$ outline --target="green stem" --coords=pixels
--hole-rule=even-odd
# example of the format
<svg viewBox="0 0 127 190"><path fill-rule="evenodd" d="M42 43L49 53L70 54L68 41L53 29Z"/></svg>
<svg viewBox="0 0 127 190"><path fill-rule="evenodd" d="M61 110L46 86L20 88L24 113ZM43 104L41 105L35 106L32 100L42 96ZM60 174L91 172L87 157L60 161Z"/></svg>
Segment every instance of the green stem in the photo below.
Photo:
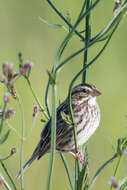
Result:
<svg viewBox="0 0 127 190"><path fill-rule="evenodd" d="M1 159L0 161L1 165L9 179L14 189L14 190L18 190L11 176L8 171L6 166L5 165Z"/></svg>
<svg viewBox="0 0 127 190"><path fill-rule="evenodd" d="M73 28L73 27L69 21L68 23L68 21L62 14L55 6L50 0L47 0L47 1L52 8L57 14L61 19L62 17L62 20L70 27L68 28ZM76 29L74 32L79 36L81 40L85 41L85 39L80 33L80 31L79 33Z"/></svg>
<svg viewBox="0 0 127 190"><path fill-rule="evenodd" d="M5 160L9 159L12 155L12 153L9 154L9 155L3 158L0 158L0 160L4 161Z"/></svg>
<svg viewBox="0 0 127 190"><path fill-rule="evenodd" d="M49 118L45 110L41 104L39 100L32 87L30 81L27 77L25 77L26 81L27 81L28 85L29 86L33 96L35 99L40 109L43 113L46 119L49 120Z"/></svg>
<svg viewBox="0 0 127 190"><path fill-rule="evenodd" d="M73 114L72 105L71 99L72 89L73 82L72 84L72 81L69 87L68 98L68 104L69 108L70 118L72 122L73 130L74 137L75 149L76 155L78 152L78 147L77 138L76 127L74 118ZM76 159L77 171L76 173L78 174L75 174L75 176L78 175L80 170L79 159ZM76 180L78 178L75 178L75 182ZM76 182L75 183L76 185Z"/></svg>
<svg viewBox="0 0 127 190"><path fill-rule="evenodd" d="M77 147L77 138L75 126L74 120L72 107L71 102L71 93L73 85L77 79L85 70L87 68L96 61L96 60L102 53L106 47L109 42L111 38L119 23L117 25L112 32L108 39L104 45L104 46L93 60L88 64L75 76L71 82L69 87L68 102L70 114L72 122L73 127L74 137L76 152L78 152ZM79 172L79 163L77 159L77 164L78 170Z"/></svg>
<svg viewBox="0 0 127 190"><path fill-rule="evenodd" d="M85 37L86 41L85 42L85 46L88 47L91 35L91 31L90 20L90 15L91 11L86 17L85 20L86 24L85 25ZM83 66L84 68L87 64L88 60L88 48L86 48L86 50L84 52L84 61ZM82 75L82 83L85 83L86 79L86 70L85 70ZM91 0L87 0L86 3L86 11L90 8L91 2Z"/></svg>
<svg viewBox="0 0 127 190"><path fill-rule="evenodd" d="M96 0L86 12L79 16L77 20L72 28L72 29L67 35L60 45L58 49L56 54L55 59L53 66L52 71L53 72L56 74L58 70L57 67L56 67L59 62L59 61L66 46L73 35L74 32L77 27L83 19L84 17L88 15L91 10L97 5L97 2L98 4L100 0ZM49 80L47 86L46 91L45 102L47 109L49 115L50 115L49 108L48 98L49 90ZM48 2L50 2L49 0Z"/></svg>
<svg viewBox="0 0 127 190"><path fill-rule="evenodd" d="M49 117L50 119L50 113L49 100L49 85L50 87L49 80L46 88L45 97L45 101L46 109Z"/></svg>
<svg viewBox="0 0 127 190"><path fill-rule="evenodd" d="M68 178L70 185L71 189L74 190L73 183L72 182L72 178L68 164L62 152L59 153L62 161L63 161L64 167L65 167Z"/></svg>
<svg viewBox="0 0 127 190"><path fill-rule="evenodd" d="M62 63L57 66L56 71L57 73L61 68L62 70L63 66L71 60L82 52L86 50L87 48L92 46L96 41L94 40L92 42L92 39L89 43L88 47L86 47L86 46L82 48L76 52L74 53L70 56L65 59ZM111 38L114 32L119 24L121 20L121 18L114 27L112 31L108 37L107 42L105 44L110 41ZM98 39L95 39L98 40L102 37L103 37L103 34L101 37L100 35ZM87 66L86 68L88 68Z"/></svg>
<svg viewBox="0 0 127 190"><path fill-rule="evenodd" d="M85 9L87 0L84 0L84 2L82 8L80 12L79 17L83 14L84 10ZM81 33L81 32L80 31L80 33Z"/></svg>
<svg viewBox="0 0 127 190"><path fill-rule="evenodd" d="M69 89L69 91L71 91L72 87L79 76L90 66L98 59L107 46L110 41L113 34L117 28L119 24L118 22L117 24L110 35L103 47L95 57L81 70L80 71L80 72L76 74L76 75L71 82ZM69 99L71 99L70 93L69 94ZM71 106L71 110L72 110L72 106L70 105Z"/></svg>
<svg viewBox="0 0 127 190"><path fill-rule="evenodd" d="M47 184L47 188L45 189L50 190L51 184L52 170L53 172L54 157L56 155L54 155L56 147L56 89L55 85L52 85L52 112L51 127L51 142L50 153L51 151L50 156L50 163L48 177Z"/></svg>
<svg viewBox="0 0 127 190"><path fill-rule="evenodd" d="M78 190L77 184L78 186L77 182L79 177L79 165L78 160L75 160L75 165L74 169L75 167L74 176L74 184L75 190Z"/></svg>
<svg viewBox="0 0 127 190"><path fill-rule="evenodd" d="M77 51L70 56L65 59L64 60L62 63L57 66L56 71L57 72L67 63L82 52L89 48L94 44L104 37L104 35L106 35L109 31L109 29L110 31L112 27L113 28L111 32L108 37L108 40L112 34L112 33L116 27L117 27L126 11L127 11L127 6L123 7L125 8L122 8L121 12L118 13L117 16L112 19L109 23L100 33L90 40L88 47L86 47L86 46Z"/></svg>
<svg viewBox="0 0 127 190"><path fill-rule="evenodd" d="M115 154L101 166L97 171L92 179L90 184L88 190L91 190L97 178L103 169L116 158L118 157L118 154L117 153Z"/></svg>
<svg viewBox="0 0 127 190"><path fill-rule="evenodd" d="M117 173L120 166L120 165L123 155L119 155L119 156L116 166L113 176L115 177ZM110 190L114 189L113 188L113 185L111 183Z"/></svg>
<svg viewBox="0 0 127 190"><path fill-rule="evenodd" d="M24 151L24 125L25 127L24 120L24 111L23 106L19 97L18 96L18 101L20 108L21 111L22 125L21 139L21 143L20 156L20 166L21 176L20 180L21 184L21 190L24 190L24 180L23 169L23 165Z"/></svg>
<svg viewBox="0 0 127 190"><path fill-rule="evenodd" d="M127 4L121 8L115 17L112 18L112 19L102 31L101 29L101 33L100 31L95 37L91 38L90 42L93 42L98 40L104 36L104 35L110 31L113 26L119 22L119 20L121 20L127 10Z"/></svg>

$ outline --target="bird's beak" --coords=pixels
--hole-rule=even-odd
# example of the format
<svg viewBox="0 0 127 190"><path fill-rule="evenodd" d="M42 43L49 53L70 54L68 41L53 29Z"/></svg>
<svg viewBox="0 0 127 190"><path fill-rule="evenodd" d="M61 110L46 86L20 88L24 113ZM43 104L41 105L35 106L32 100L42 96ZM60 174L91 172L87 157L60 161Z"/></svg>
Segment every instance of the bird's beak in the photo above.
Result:
<svg viewBox="0 0 127 190"><path fill-rule="evenodd" d="M102 94L100 91L96 90L94 92L95 97L96 96L98 96Z"/></svg>

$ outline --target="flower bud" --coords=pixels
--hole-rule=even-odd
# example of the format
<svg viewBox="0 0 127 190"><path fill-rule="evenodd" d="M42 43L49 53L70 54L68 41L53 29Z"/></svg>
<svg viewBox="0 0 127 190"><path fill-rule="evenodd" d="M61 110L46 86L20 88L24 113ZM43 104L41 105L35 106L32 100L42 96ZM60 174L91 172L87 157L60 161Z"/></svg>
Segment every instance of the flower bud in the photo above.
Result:
<svg viewBox="0 0 127 190"><path fill-rule="evenodd" d="M0 186L4 184L5 183L3 178L0 176Z"/></svg>
<svg viewBox="0 0 127 190"><path fill-rule="evenodd" d="M5 104L9 103L10 99L9 101L9 94L10 93L6 92L4 98L4 100Z"/></svg>
<svg viewBox="0 0 127 190"><path fill-rule="evenodd" d="M31 62L27 61L26 64L25 64L20 68L20 72L22 75L26 75L29 69L31 69L31 66L32 68L34 64Z"/></svg>
<svg viewBox="0 0 127 190"><path fill-rule="evenodd" d="M13 154L17 152L16 148L14 146L11 150L11 154Z"/></svg>
<svg viewBox="0 0 127 190"><path fill-rule="evenodd" d="M36 117L38 113L39 109L38 105L34 105L33 117Z"/></svg>
<svg viewBox="0 0 127 190"><path fill-rule="evenodd" d="M8 67L8 77L11 78L12 76L13 68L13 64L10 64Z"/></svg>
<svg viewBox="0 0 127 190"><path fill-rule="evenodd" d="M6 63L3 63L2 68L3 66L3 74L6 76L8 76L8 62L4 62Z"/></svg>
<svg viewBox="0 0 127 190"><path fill-rule="evenodd" d="M118 189L118 185L119 186L117 181L113 175L110 182L109 180L109 184L113 186L115 190L117 187Z"/></svg>

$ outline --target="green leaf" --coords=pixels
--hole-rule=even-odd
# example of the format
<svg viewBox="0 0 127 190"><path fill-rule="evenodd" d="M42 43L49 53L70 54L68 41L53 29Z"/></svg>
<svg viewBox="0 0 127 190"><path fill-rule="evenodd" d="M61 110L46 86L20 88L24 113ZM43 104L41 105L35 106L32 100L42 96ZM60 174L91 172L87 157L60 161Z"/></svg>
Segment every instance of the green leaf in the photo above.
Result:
<svg viewBox="0 0 127 190"><path fill-rule="evenodd" d="M9 135L10 131L9 129L6 134L0 139L0 144L3 144L7 139Z"/></svg>
<svg viewBox="0 0 127 190"><path fill-rule="evenodd" d="M68 31L65 26L61 25L62 24L57 24L51 23L48 21L40 17L39 16L40 21L41 21L49 26L56 28L65 29L63 30Z"/></svg>
<svg viewBox="0 0 127 190"><path fill-rule="evenodd" d="M62 111L61 110L61 114L62 118L67 124L72 125L72 122L69 116Z"/></svg>
<svg viewBox="0 0 127 190"><path fill-rule="evenodd" d="M119 186L119 190L125 190L125 189L127 186L127 176L125 177L121 180L120 179Z"/></svg>

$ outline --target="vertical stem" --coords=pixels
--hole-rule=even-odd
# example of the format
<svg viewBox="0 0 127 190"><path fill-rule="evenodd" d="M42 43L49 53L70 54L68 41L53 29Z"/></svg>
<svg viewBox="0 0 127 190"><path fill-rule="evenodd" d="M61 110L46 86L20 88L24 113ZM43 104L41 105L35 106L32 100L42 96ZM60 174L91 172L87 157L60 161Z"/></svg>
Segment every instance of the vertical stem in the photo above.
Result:
<svg viewBox="0 0 127 190"><path fill-rule="evenodd" d="M113 176L115 177L119 168L123 155L119 155L119 156L116 166ZM113 185L111 185L110 190L114 189L113 188Z"/></svg>
<svg viewBox="0 0 127 190"><path fill-rule="evenodd" d="M12 185L14 190L18 190L16 186L12 177L8 171L8 170L3 161L1 159L0 161L1 165L9 179Z"/></svg>
<svg viewBox="0 0 127 190"><path fill-rule="evenodd" d="M78 149L77 136L75 122L73 114L72 106L71 97L72 92L73 80L72 81L69 87L68 100L68 104L69 108L70 116L72 122L73 130L74 139L75 145L75 152L78 153ZM75 190L77 189L77 179L79 175L80 170L80 166L79 159L76 159L75 162Z"/></svg>
<svg viewBox="0 0 127 190"><path fill-rule="evenodd" d="M40 102L38 98L33 89L29 80L29 78L25 77L26 80L30 88L32 94L40 109L47 120L49 119L48 115L43 107Z"/></svg>
<svg viewBox="0 0 127 190"><path fill-rule="evenodd" d="M50 190L51 184L52 170L53 170L54 158L55 155L54 155L56 147L56 89L55 85L52 85L52 112L51 127L51 142L50 153L51 151L50 158L50 163L48 177L47 184L47 188L45 189Z"/></svg>
<svg viewBox="0 0 127 190"><path fill-rule="evenodd" d="M75 190L77 190L78 186L77 188L77 182L79 175L79 167L78 163L79 165L77 158L75 161L75 167L74 176L75 174L74 179L74 184Z"/></svg>
<svg viewBox="0 0 127 190"><path fill-rule="evenodd" d="M89 12L89 15L88 13L85 19L85 37L86 41L85 39L86 50L84 52L84 59L83 66L84 68L87 64L88 60L88 49L87 48L90 40L91 34L90 19L90 13L92 12ZM88 8L89 10L91 4L91 0L87 0L86 5L86 11L88 11ZM83 73L82 78L82 83L85 83L86 79L86 69Z"/></svg>
<svg viewBox="0 0 127 190"><path fill-rule="evenodd" d="M18 102L20 107L22 120L22 135L21 142L20 157L20 164L21 178L21 190L24 190L24 183L23 168L23 164L24 150L24 124L25 126L24 121L24 111L23 106L19 97L18 98Z"/></svg>
<svg viewBox="0 0 127 190"><path fill-rule="evenodd" d="M49 99L49 84L50 86L49 82L49 80L46 88L45 97L45 102L47 113L50 119L50 112Z"/></svg>
<svg viewBox="0 0 127 190"><path fill-rule="evenodd" d="M73 183L72 182L72 178L71 174L70 169L66 160L62 152L59 153L62 161L63 161L64 167L65 167L68 178L70 185L72 190L74 190Z"/></svg>

